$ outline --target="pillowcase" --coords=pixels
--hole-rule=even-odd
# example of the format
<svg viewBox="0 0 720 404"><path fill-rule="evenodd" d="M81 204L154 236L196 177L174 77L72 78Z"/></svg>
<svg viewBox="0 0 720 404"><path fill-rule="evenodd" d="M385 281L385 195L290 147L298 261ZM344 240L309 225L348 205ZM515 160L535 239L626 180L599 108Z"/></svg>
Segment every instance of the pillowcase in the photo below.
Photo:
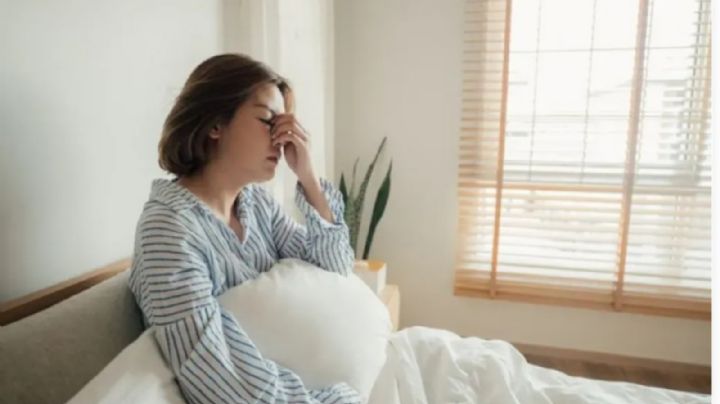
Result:
<svg viewBox="0 0 720 404"><path fill-rule="evenodd" d="M308 388L317 389L341 382L345 382L356 390L367 400L377 377L385 361L386 349L392 326L387 308L364 282L354 274L344 277L327 271L299 259L289 258L280 260L271 270L255 279L226 291L219 299L221 305L233 314L264 356L297 373Z"/></svg>
<svg viewBox="0 0 720 404"><path fill-rule="evenodd" d="M375 294L356 276L342 277L297 259L283 259L269 271L252 280L226 291L219 299L221 305L233 314L264 356L296 372L309 389L323 388L344 381L357 390L367 401L375 381L385 361L386 350L392 327L388 311ZM113 404L117 403L138 404L185 404L181 392L155 341L153 329L149 329L129 345L71 399L67 404Z"/></svg>
<svg viewBox="0 0 720 404"><path fill-rule="evenodd" d="M67 404L187 404L180 391L171 369L167 366L155 341L154 330L148 329L132 343L125 348L70 400Z"/></svg>

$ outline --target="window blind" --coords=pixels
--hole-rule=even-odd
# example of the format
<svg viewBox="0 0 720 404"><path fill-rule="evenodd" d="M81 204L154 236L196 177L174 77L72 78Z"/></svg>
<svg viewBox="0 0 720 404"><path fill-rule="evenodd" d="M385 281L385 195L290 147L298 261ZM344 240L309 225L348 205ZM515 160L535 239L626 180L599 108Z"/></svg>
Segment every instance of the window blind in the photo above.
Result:
<svg viewBox="0 0 720 404"><path fill-rule="evenodd" d="M710 180L711 161L710 104L710 0L467 0L465 10L462 105L458 178L459 239L454 291L461 294L701 318L710 318Z"/></svg>

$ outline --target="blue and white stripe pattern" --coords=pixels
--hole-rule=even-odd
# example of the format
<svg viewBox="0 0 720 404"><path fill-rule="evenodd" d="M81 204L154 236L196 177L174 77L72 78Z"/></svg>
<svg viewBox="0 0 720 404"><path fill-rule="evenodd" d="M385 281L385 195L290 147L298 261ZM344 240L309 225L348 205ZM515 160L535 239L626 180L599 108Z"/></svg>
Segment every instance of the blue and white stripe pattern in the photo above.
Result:
<svg viewBox="0 0 720 404"><path fill-rule="evenodd" d="M130 283L131 288L142 310L146 324L155 328L155 335L166 361L172 368L186 399L192 403L361 403L358 393L344 383L317 390L308 390L296 374L263 357L233 316L219 305L216 298L229 288L256 277L282 258L289 257L301 258L327 270L345 275L351 270L354 258L349 242L348 229L343 219L344 206L339 192L325 179L320 180L324 193L335 219L334 223L327 222L308 202L298 182L295 202L306 217L306 226L301 225L285 214L272 196L259 185L247 185L240 193L234 207L244 230L243 241L196 196L173 180L158 179L153 182L150 195L138 222Z"/></svg>

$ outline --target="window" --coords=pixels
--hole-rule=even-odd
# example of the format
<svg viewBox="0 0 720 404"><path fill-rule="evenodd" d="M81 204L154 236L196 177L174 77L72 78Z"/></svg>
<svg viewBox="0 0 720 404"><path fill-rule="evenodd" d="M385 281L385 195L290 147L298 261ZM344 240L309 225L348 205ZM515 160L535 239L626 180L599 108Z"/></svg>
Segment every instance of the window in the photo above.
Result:
<svg viewBox="0 0 720 404"><path fill-rule="evenodd" d="M710 319L710 175L711 169L710 96L710 0L467 0L464 34L463 91L459 170L459 240L455 282L456 294Z"/></svg>

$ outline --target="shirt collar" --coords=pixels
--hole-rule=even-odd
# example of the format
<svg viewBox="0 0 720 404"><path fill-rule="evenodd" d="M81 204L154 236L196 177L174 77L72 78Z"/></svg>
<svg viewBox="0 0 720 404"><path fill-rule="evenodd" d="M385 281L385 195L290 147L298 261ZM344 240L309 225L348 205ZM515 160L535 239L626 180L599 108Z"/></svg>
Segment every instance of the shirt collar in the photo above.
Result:
<svg viewBox="0 0 720 404"><path fill-rule="evenodd" d="M185 187L177 183L177 179L156 179L152 181L151 191L149 199L163 203L172 209L178 212L188 209L197 209L206 214L213 214L210 208L199 198ZM251 184L242 188L238 196L238 202L236 206L236 215L239 217L245 217L252 202L252 190L254 185Z"/></svg>

